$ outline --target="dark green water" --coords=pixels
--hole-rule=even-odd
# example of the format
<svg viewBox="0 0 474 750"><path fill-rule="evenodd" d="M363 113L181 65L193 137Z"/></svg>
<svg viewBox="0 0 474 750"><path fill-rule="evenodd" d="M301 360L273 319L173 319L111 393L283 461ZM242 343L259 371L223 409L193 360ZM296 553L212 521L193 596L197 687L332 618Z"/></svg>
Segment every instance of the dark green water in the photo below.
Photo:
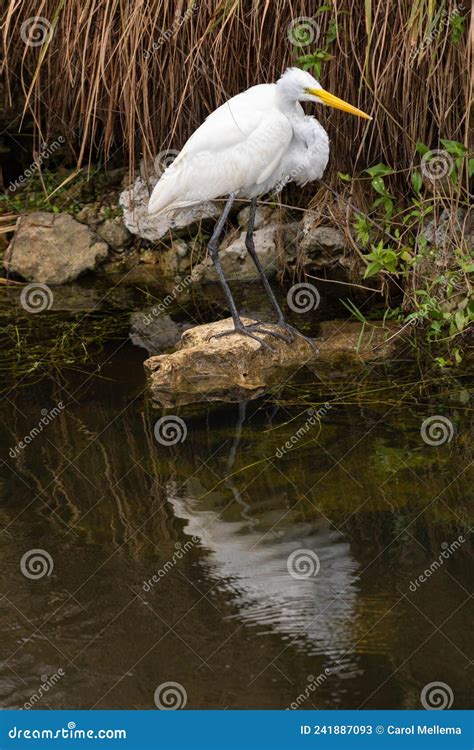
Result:
<svg viewBox="0 0 474 750"><path fill-rule="evenodd" d="M61 675L34 705L38 708L155 708L154 692L163 682L176 681L186 690L188 708L284 708L296 702L304 708L418 708L423 687L441 681L451 690L454 708L467 708L472 694L472 554L467 536L472 517L472 402L466 380L447 381L430 400L407 377L403 388L368 396L370 389L386 387L390 374L371 373L364 396L360 375L345 390L355 392L352 402L310 377L288 385L285 393L246 404L201 409L196 415L181 414L188 432L184 441L168 447L158 444L153 429L160 414L152 409L144 392L143 351L118 338L96 357L105 363L100 372L90 363L69 374L47 373L14 389L6 386L1 404L2 433L0 479L1 704L5 707L22 707L52 675ZM23 575L21 558L34 548L47 552L54 565L39 579ZM438 414L452 427L451 438L430 446L420 433L424 420ZM330 403L318 425L310 426L286 453L281 449L306 422L308 403ZM65 406L31 443L12 457L12 448L60 401ZM288 557L301 549L314 568L306 578L289 574Z"/></svg>

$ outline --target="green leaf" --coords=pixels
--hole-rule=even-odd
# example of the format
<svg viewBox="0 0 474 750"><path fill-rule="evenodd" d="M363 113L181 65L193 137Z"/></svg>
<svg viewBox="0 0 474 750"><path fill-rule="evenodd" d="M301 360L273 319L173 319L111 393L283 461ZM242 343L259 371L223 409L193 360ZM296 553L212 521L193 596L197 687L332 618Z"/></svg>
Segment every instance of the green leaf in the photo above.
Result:
<svg viewBox="0 0 474 750"><path fill-rule="evenodd" d="M384 197L389 195L386 188L384 183L382 177L378 176L376 176L371 180L371 184L375 191Z"/></svg>
<svg viewBox="0 0 474 750"><path fill-rule="evenodd" d="M450 18L450 22L451 40L454 45L458 44L461 38L464 31L466 16L462 16L458 9L451 14ZM461 4L461 8L463 7Z"/></svg>
<svg viewBox="0 0 474 750"><path fill-rule="evenodd" d="M388 174L393 174L394 170L391 168L381 163L376 165L365 170L364 171L372 177L390 175Z"/></svg>
<svg viewBox="0 0 474 750"><path fill-rule="evenodd" d="M421 173L417 171L414 171L411 176L411 182L414 190L417 195L419 195L421 191L421 189L423 182Z"/></svg>
<svg viewBox="0 0 474 750"><path fill-rule="evenodd" d="M464 330L464 320L465 320L463 311L462 310L458 310L455 315L455 320L456 326L458 330L460 332Z"/></svg>
<svg viewBox="0 0 474 750"><path fill-rule="evenodd" d="M456 141L444 139L440 139L441 143L448 152L449 153L456 156L464 156L468 149L461 143Z"/></svg>
<svg viewBox="0 0 474 750"><path fill-rule="evenodd" d="M316 12L314 15L316 17L321 14L328 11L332 11L332 5L322 5Z"/></svg>
<svg viewBox="0 0 474 750"><path fill-rule="evenodd" d="M420 142L416 142L416 151L422 156L423 156L431 150L424 144Z"/></svg>
<svg viewBox="0 0 474 750"><path fill-rule="evenodd" d="M461 364L462 360L462 356L459 350L459 348L455 348L457 349L454 349L453 353L456 364Z"/></svg>
<svg viewBox="0 0 474 750"><path fill-rule="evenodd" d="M373 276L377 274L382 270L382 265L377 262L373 262L368 265L364 274L364 278L368 278Z"/></svg>
<svg viewBox="0 0 474 750"><path fill-rule="evenodd" d="M369 240L369 225L367 219L363 215L357 214L355 222L355 232L357 241L363 245L367 245Z"/></svg>
<svg viewBox="0 0 474 750"><path fill-rule="evenodd" d="M349 174L338 172L338 175L341 180L346 182L350 182L352 178L351 177Z"/></svg>

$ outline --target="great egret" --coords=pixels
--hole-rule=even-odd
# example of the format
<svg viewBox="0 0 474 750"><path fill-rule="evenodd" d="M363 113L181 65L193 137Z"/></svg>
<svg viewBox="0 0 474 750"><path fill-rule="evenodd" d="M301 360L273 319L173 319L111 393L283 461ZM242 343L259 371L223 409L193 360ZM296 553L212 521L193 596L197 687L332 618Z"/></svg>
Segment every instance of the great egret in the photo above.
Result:
<svg viewBox="0 0 474 750"><path fill-rule="evenodd" d="M256 85L233 97L216 109L190 137L174 161L164 172L152 192L148 209L151 214L171 211L228 195L223 212L209 241L208 248L233 318L234 328L219 335L243 334L262 342L254 333L269 333L287 341L293 339L294 333L301 334L287 323L255 250L253 234L257 197L281 188L291 180L300 185L321 178L329 159L329 141L327 133L314 117L307 116L299 102L304 101L327 105L367 119L372 119L369 115L324 90L311 74L298 68L288 68L276 83ZM260 323L244 326L241 320L223 270L218 251L220 237L235 198L251 199L246 242L246 247L257 269L277 315L277 324L289 334L289 339L282 335L262 328Z"/></svg>

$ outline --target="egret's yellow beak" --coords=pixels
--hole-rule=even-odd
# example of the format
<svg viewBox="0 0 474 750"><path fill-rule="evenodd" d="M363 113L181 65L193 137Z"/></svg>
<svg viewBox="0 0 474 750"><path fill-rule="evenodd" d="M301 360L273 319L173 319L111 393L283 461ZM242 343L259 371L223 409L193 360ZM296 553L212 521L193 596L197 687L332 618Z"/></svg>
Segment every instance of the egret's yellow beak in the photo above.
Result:
<svg viewBox="0 0 474 750"><path fill-rule="evenodd" d="M326 105L346 112L366 119L372 120L372 117L357 108L328 92L323 89L314 89L308 88L307 91L312 95L316 96Z"/></svg>

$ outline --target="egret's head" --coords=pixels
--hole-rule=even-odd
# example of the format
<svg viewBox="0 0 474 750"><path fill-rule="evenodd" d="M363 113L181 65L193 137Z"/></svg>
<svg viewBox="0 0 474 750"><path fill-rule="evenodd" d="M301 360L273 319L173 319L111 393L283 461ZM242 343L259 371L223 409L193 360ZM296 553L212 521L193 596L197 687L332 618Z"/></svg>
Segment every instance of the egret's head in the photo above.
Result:
<svg viewBox="0 0 474 750"><path fill-rule="evenodd" d="M308 72L298 68L293 67L286 70L277 82L278 89L283 97L291 101L308 101L326 105L358 116L367 119L373 119L370 116L348 103L324 90L316 79Z"/></svg>

